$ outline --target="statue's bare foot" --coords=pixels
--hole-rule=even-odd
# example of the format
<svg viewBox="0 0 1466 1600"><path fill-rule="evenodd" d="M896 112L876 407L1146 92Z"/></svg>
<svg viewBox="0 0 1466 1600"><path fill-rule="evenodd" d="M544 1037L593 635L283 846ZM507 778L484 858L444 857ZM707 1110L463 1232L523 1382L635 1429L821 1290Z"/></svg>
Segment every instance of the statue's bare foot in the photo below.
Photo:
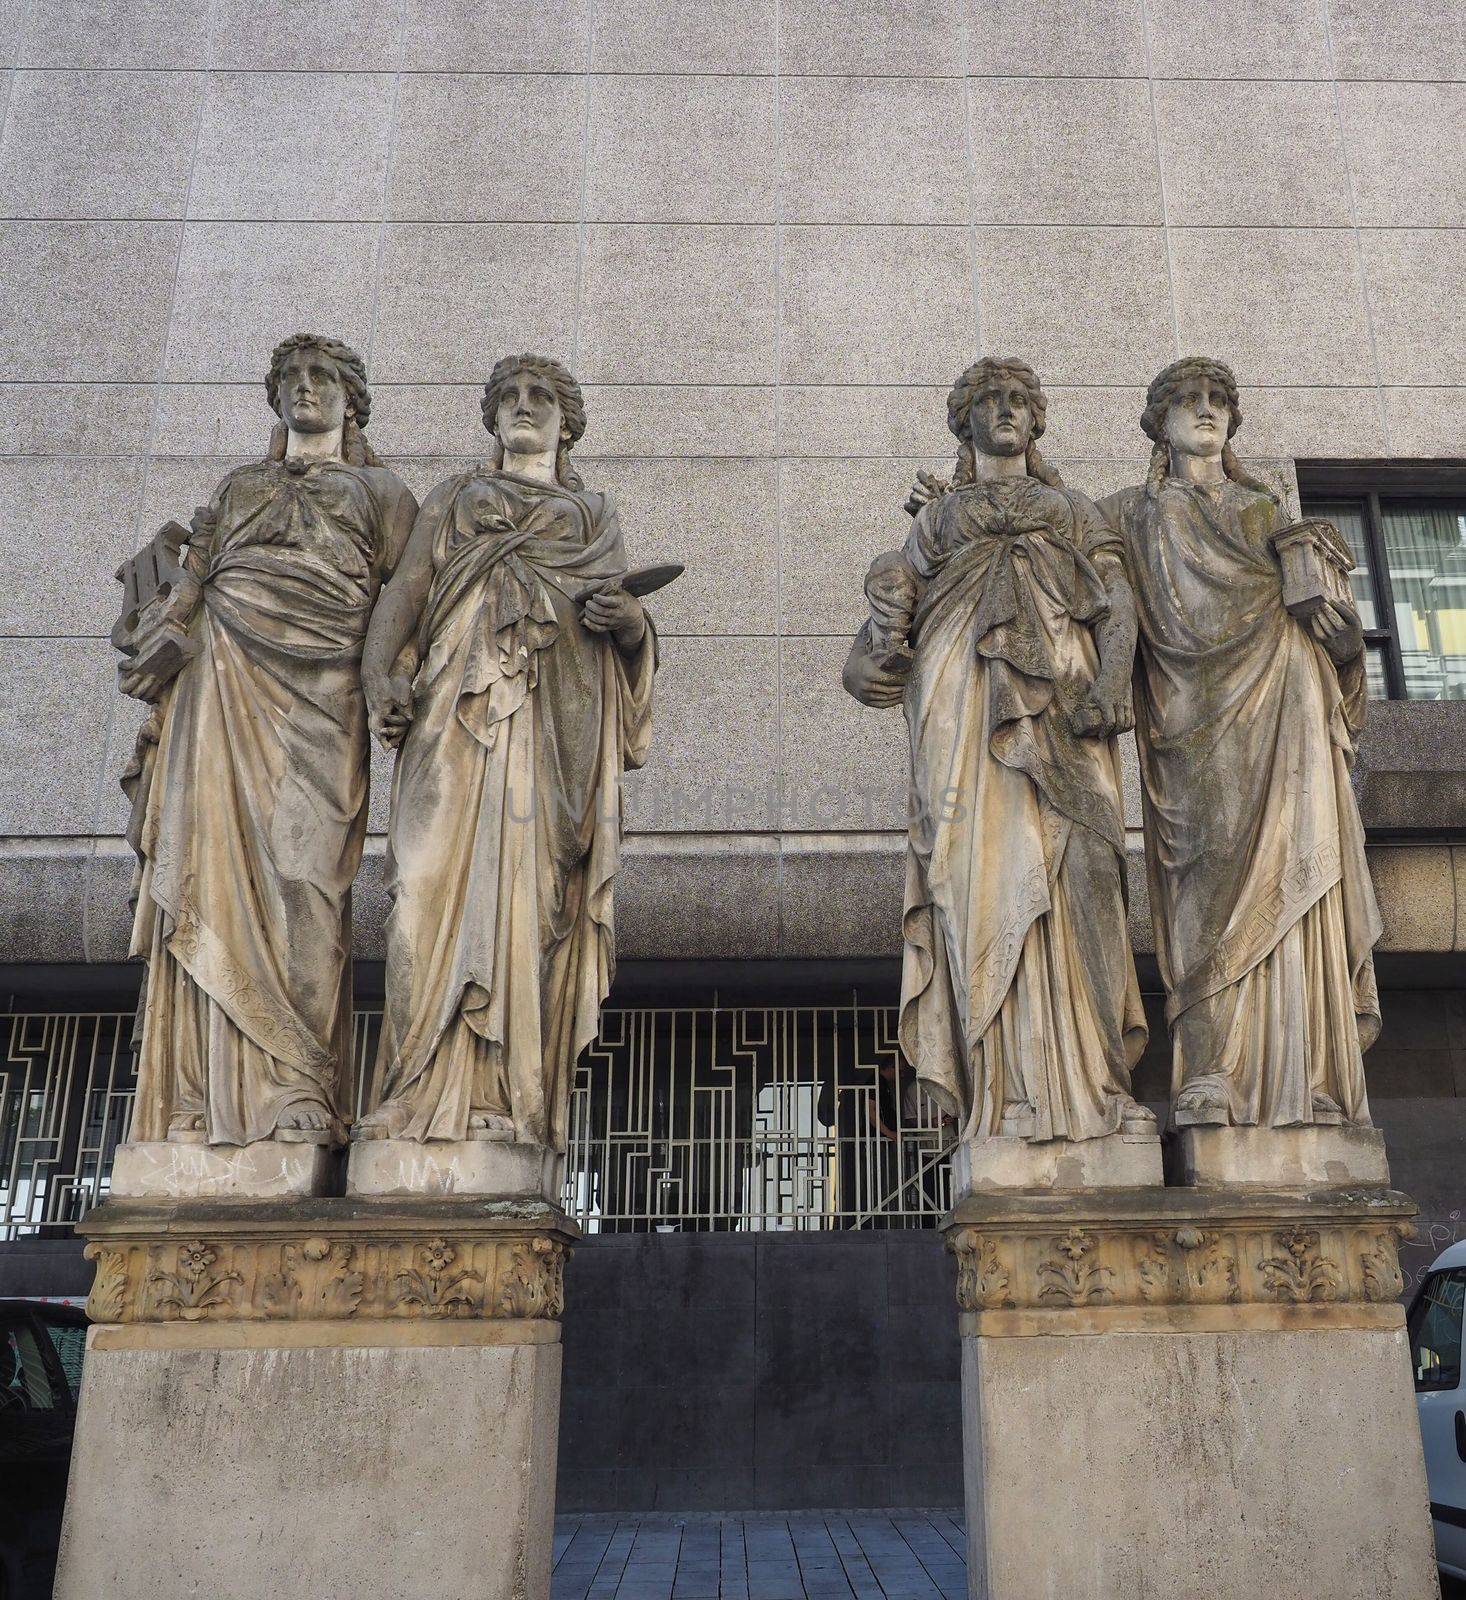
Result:
<svg viewBox="0 0 1466 1600"><path fill-rule="evenodd" d="M351 1128L350 1138L355 1141L395 1139L401 1137L408 1121L407 1109L392 1102L386 1102L374 1111L359 1118Z"/></svg>
<svg viewBox="0 0 1466 1600"><path fill-rule="evenodd" d="M292 1107L280 1115L277 1120L273 1137L284 1142L327 1143L331 1140L333 1118L322 1108L308 1103Z"/></svg>
<svg viewBox="0 0 1466 1600"><path fill-rule="evenodd" d="M1121 1120L1121 1134L1136 1136L1158 1135L1158 1127L1156 1115L1146 1107L1132 1099L1127 1099L1122 1107Z"/></svg>
<svg viewBox="0 0 1466 1600"><path fill-rule="evenodd" d="M1341 1125L1345 1120L1344 1114L1340 1106L1328 1094L1317 1092L1313 1094L1311 1110L1314 1124L1331 1125Z"/></svg>
<svg viewBox="0 0 1466 1600"><path fill-rule="evenodd" d="M1033 1105L1027 1101L1016 1101L1006 1106L998 1131L999 1136L1029 1139L1033 1138L1036 1126L1036 1115Z"/></svg>
<svg viewBox="0 0 1466 1600"><path fill-rule="evenodd" d="M489 1112L472 1112L468 1118L467 1136L468 1140L499 1141L513 1141L515 1131L512 1118Z"/></svg>
<svg viewBox="0 0 1466 1600"><path fill-rule="evenodd" d="M1225 1090L1214 1082L1198 1082L1182 1090L1175 1102L1173 1112L1174 1121L1177 1127L1194 1126L1227 1126L1231 1123L1230 1103Z"/></svg>
<svg viewBox="0 0 1466 1600"><path fill-rule="evenodd" d="M201 1143L207 1141L203 1114L199 1112L178 1112L170 1118L166 1137L168 1141L182 1143Z"/></svg>

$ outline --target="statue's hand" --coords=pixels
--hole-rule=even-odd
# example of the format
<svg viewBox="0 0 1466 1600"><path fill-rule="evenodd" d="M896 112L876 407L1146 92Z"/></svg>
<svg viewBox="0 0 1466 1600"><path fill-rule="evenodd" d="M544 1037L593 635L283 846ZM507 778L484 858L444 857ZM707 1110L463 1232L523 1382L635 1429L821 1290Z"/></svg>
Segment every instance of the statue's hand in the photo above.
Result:
<svg viewBox="0 0 1466 1600"><path fill-rule="evenodd" d="M941 478L923 469L919 469L916 480L909 493L904 508L909 515L916 516L924 506L950 491L951 485L949 481Z"/></svg>
<svg viewBox="0 0 1466 1600"><path fill-rule="evenodd" d="M1113 685L1098 678L1075 705L1071 718L1071 726L1077 735L1084 738L1107 739L1135 727L1131 689L1128 681Z"/></svg>
<svg viewBox="0 0 1466 1600"><path fill-rule="evenodd" d="M634 649L640 642L646 629L645 611L637 598L616 584L595 590L584 603L582 620L589 631L612 634L618 646L624 650Z"/></svg>
<svg viewBox="0 0 1466 1600"><path fill-rule="evenodd" d="M875 708L888 708L900 705L904 698L909 669L897 670L883 664L874 656L858 647L850 652L841 680L847 692L862 703Z"/></svg>
<svg viewBox="0 0 1466 1600"><path fill-rule="evenodd" d="M1356 658L1364 648L1363 630L1357 612L1351 607L1333 600L1325 600L1318 610L1309 618L1308 627L1336 663L1343 664Z"/></svg>
<svg viewBox="0 0 1466 1600"><path fill-rule="evenodd" d="M370 728L385 748L395 750L401 743L413 718L413 699L411 682L404 674L393 674L385 678L366 680L363 685L367 702Z"/></svg>

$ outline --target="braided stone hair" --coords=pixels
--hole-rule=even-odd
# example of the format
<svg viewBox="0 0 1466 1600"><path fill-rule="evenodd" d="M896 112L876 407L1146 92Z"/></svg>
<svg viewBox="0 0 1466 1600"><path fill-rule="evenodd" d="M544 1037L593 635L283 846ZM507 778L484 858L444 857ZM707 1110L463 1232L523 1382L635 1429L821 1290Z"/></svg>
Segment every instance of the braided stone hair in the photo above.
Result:
<svg viewBox="0 0 1466 1600"><path fill-rule="evenodd" d="M315 349L334 364L346 393L348 412L343 429L342 448L343 458L351 465L381 466L362 432L370 419L371 401L364 359L342 341L301 331L284 339L274 348L265 382L267 400L277 415L281 415L280 388L287 359L298 350ZM272 432L270 459L284 459L289 432L281 422Z"/></svg>
<svg viewBox="0 0 1466 1600"><path fill-rule="evenodd" d="M1175 361L1163 369L1150 383L1141 420L1142 431L1154 442L1145 491L1148 499L1156 498L1170 470L1170 450L1165 433L1166 412L1183 383L1200 378L1211 379L1225 391L1229 413L1227 441L1221 453L1222 470L1229 479L1278 503L1278 497L1274 491L1242 468L1230 442L1242 423L1238 388L1234 374L1227 364L1212 358L1191 356Z"/></svg>
<svg viewBox="0 0 1466 1600"><path fill-rule="evenodd" d="M956 381L948 395L947 416L949 430L959 439L959 452L953 479L954 488L975 481L975 449L972 438L970 415L971 407L982 390L995 382L1016 379L1027 391L1033 420L1032 431L1026 454L1026 469L1028 474L1053 487L1062 487L1061 477L1043 458L1037 447L1037 440L1045 430L1047 401L1035 372L1028 364L1013 358L984 357L965 370Z"/></svg>
<svg viewBox="0 0 1466 1600"><path fill-rule="evenodd" d="M481 406L484 426L495 438L495 466L502 466L503 450L496 436L497 412L512 380L522 373L529 372L544 378L554 390L561 409L562 434L557 446L556 475L560 483L574 490L583 489L583 482L570 463L570 452L585 432L587 421L583 392L567 367L551 357L525 353L502 357L495 365L484 389Z"/></svg>

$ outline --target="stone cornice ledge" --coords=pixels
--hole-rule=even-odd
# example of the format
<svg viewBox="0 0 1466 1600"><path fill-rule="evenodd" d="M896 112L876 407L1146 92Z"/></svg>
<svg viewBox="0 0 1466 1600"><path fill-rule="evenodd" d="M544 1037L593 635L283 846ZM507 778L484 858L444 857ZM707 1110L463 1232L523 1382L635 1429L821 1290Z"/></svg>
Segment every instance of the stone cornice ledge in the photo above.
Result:
<svg viewBox="0 0 1466 1600"><path fill-rule="evenodd" d="M1401 1325L1398 1244L1412 1234L1416 1206L1396 1191L1348 1189L1311 1194L1170 1189L1060 1195L973 1195L957 1206L947 1225L947 1244L957 1260L957 1297L966 1332L991 1336L1114 1331L1243 1331L1249 1327L1301 1329Z"/></svg>
<svg viewBox="0 0 1466 1600"><path fill-rule="evenodd" d="M476 1199L411 1201L317 1200L284 1202L105 1202L78 1226L97 1272L86 1310L95 1323L399 1322L495 1319L556 1321L562 1315L564 1262L581 1233L558 1209L541 1203Z"/></svg>

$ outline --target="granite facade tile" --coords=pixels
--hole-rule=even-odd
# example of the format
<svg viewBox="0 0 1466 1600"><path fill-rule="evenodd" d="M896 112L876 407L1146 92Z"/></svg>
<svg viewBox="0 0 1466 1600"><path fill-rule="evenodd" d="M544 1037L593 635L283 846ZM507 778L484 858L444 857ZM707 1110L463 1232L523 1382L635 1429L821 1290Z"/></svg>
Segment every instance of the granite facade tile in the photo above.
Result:
<svg viewBox="0 0 1466 1600"><path fill-rule="evenodd" d="M0 156L0 217L171 219L183 217L204 75L187 72L18 70L14 75Z"/></svg>
<svg viewBox="0 0 1466 1600"><path fill-rule="evenodd" d="M778 116L776 85L772 77L619 74L591 78L586 145L584 207L587 220L611 222L768 222L773 220Z"/></svg>

